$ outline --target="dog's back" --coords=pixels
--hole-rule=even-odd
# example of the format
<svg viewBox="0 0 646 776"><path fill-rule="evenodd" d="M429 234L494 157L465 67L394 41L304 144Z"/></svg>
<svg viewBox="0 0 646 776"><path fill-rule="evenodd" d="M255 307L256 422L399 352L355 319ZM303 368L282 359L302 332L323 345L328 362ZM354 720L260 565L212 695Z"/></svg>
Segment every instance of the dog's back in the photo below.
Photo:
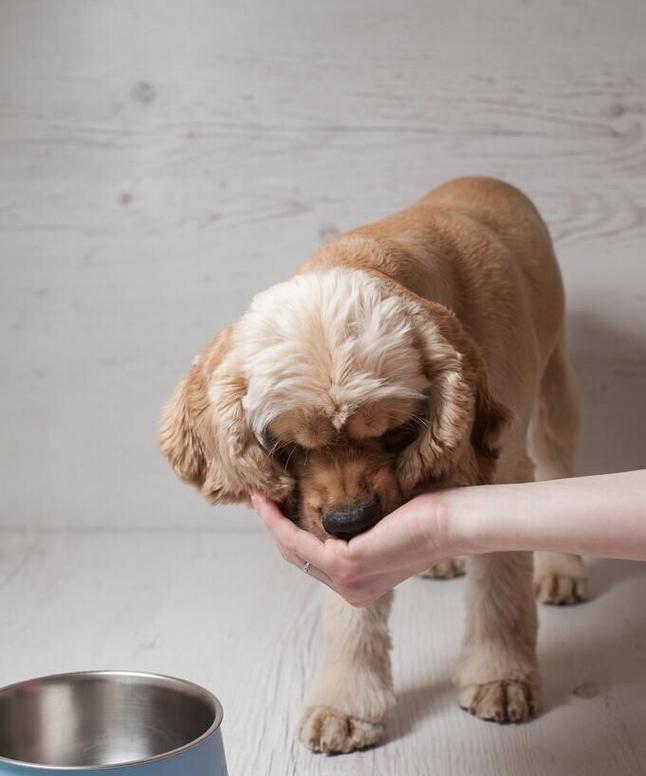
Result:
<svg viewBox="0 0 646 776"><path fill-rule="evenodd" d="M300 270L305 272L333 266L349 266L377 272L423 298L440 303L453 311L480 347L495 377L500 368L500 356L507 363L523 364L526 374L533 373L538 378L562 331L564 310L563 288L549 233L538 212L529 199L517 189L499 180L488 178L459 178L439 186L414 205L385 218L341 235L325 243Z"/></svg>
<svg viewBox="0 0 646 776"><path fill-rule="evenodd" d="M476 272L480 283L482 262L490 261L497 267L501 261L510 272L519 271L526 304L530 309L539 340L544 345L543 356L550 353L561 328L564 309L564 295L560 273L547 227L533 203L518 189L497 179L480 177L456 179L440 186L423 198L419 204L434 210L441 208L452 210L456 221L455 239L462 245L463 260ZM461 227L464 223L463 216L478 224L479 236L469 230L466 236ZM497 242L503 243L507 251L498 252ZM491 236L484 237L483 230L491 231ZM489 244L483 252L483 239ZM492 248L496 255L492 262ZM509 276L503 285L509 283Z"/></svg>

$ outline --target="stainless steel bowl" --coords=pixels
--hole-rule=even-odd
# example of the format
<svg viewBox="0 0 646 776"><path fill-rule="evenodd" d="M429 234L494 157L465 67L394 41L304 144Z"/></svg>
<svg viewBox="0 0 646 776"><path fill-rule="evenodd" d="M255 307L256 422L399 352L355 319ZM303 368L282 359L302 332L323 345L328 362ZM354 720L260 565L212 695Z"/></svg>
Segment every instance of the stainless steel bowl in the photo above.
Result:
<svg viewBox="0 0 646 776"><path fill-rule="evenodd" d="M102 776L114 769L146 767L146 773L202 776L226 773L220 730L222 706L211 693L189 682L161 675L111 671L67 674L45 677L15 684L0 690L0 774L22 773L22 769L49 771L82 771L86 773L100 772Z"/></svg>

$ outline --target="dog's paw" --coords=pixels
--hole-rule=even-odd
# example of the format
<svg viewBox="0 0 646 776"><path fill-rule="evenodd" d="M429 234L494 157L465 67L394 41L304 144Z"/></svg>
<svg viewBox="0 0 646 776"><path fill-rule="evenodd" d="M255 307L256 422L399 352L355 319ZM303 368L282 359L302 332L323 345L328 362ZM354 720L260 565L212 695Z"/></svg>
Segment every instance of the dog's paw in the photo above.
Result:
<svg viewBox="0 0 646 776"><path fill-rule="evenodd" d="M426 578L445 579L449 579L461 576L465 574L465 559L461 557L456 557L442 560L435 562L425 571L420 576Z"/></svg>
<svg viewBox="0 0 646 776"><path fill-rule="evenodd" d="M579 603L585 600L587 596L587 573L582 560L579 556L571 554L538 552L534 557L534 587L536 599L541 603L556 605L569 605Z"/></svg>
<svg viewBox="0 0 646 776"><path fill-rule="evenodd" d="M536 713L536 700L533 692L529 684L521 681L504 680L467 686L461 691L460 706L471 714L484 720L502 723L518 723L526 721Z"/></svg>
<svg viewBox="0 0 646 776"><path fill-rule="evenodd" d="M302 743L314 752L320 752L328 754L346 753L371 746L377 743L383 738L384 726L350 716L329 706L313 706L305 709L300 722L299 737Z"/></svg>
<svg viewBox="0 0 646 776"><path fill-rule="evenodd" d="M570 605L579 603L587 599L587 581L585 577L579 577L561 573L547 573L542 575L537 575L534 580L534 589L536 598L540 603L554 605Z"/></svg>

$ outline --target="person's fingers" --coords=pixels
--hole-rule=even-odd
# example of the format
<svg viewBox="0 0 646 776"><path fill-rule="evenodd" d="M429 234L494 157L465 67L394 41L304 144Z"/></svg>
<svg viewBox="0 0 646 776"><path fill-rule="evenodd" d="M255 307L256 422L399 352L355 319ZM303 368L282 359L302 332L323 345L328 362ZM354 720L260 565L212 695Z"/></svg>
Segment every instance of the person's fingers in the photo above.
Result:
<svg viewBox="0 0 646 776"><path fill-rule="evenodd" d="M307 570L307 575L312 577L326 585L332 589L336 590L333 581L320 569L313 565L310 565ZM304 570L304 564L302 564L301 569Z"/></svg>
<svg viewBox="0 0 646 776"><path fill-rule="evenodd" d="M371 530L352 539L349 543L341 540L329 539L323 542L310 533L299 528L290 520L284 516L273 502L258 493L252 493L254 507L276 541L284 557L298 565L293 556L309 561L328 577L334 586L351 584L368 577L379 576L397 564L404 549L408 549L409 533L405 524L407 519L405 510L399 510L387 516Z"/></svg>
<svg viewBox="0 0 646 776"><path fill-rule="evenodd" d="M283 515L275 504L260 494L254 493L252 497L252 503L265 524L279 544L289 551L314 563L321 558L321 550L323 543L312 534L300 529L290 520Z"/></svg>
<svg viewBox="0 0 646 776"><path fill-rule="evenodd" d="M397 521L385 526L386 530L379 530L379 525L348 543L341 540L329 539L323 542L310 533L300 529L290 520L283 515L275 504L258 493L252 493L252 503L276 542L283 557L302 571L309 560L308 573L335 591L354 606L366 606L373 603L409 575L394 569L387 569L393 562L392 553L395 548L395 559L398 554L397 549L409 544L408 529L402 522L402 515L393 514ZM382 522L390 519L388 515Z"/></svg>
<svg viewBox="0 0 646 776"><path fill-rule="evenodd" d="M290 520L284 516L273 502L256 493L252 493L252 503L275 540L284 559L303 570L306 560L311 563L307 572L348 599L346 593L362 592L360 586L363 578L367 573L374 577L375 568L363 570L349 558L348 544L341 540L329 539L324 543L310 533L300 529Z"/></svg>
<svg viewBox="0 0 646 776"><path fill-rule="evenodd" d="M334 584L328 575L321 569L316 566L315 557L323 543L311 534L298 528L287 518L280 511L274 503L257 493L252 493L251 497L254 507L278 543L284 558L308 575L334 589Z"/></svg>

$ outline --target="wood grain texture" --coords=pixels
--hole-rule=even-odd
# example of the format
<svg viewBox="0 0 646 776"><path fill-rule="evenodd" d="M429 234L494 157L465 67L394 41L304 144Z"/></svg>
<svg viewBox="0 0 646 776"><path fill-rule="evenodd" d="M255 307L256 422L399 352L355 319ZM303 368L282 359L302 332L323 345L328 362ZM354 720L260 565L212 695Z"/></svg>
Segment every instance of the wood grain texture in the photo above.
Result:
<svg viewBox="0 0 646 776"><path fill-rule="evenodd" d="M398 706L388 728L388 743L374 750L335 758L309 754L295 739L296 726L305 688L317 664L318 585L282 561L265 533L194 532L104 531L92 530L27 534L3 531L0 549L0 684L49 672L90 668L127 668L165 672L196 680L215 691L225 708L224 737L231 774L318 774L424 776L428 774L496 776L639 776L646 773L646 740L643 736L646 651L643 604L646 593L646 565L599 560L591 562L592 601L576 608L542 608L539 652L544 678L544 710L536 720L523 726L499 726L474 719L459 709L450 676L461 638L464 582L414 579L399 589L393 613L394 669Z"/></svg>
<svg viewBox="0 0 646 776"><path fill-rule="evenodd" d="M0 374L6 443L0 447L0 465L7 478L0 522L6 525L207 525L217 517L172 481L156 453L155 428L159 408L194 353L213 332L241 314L254 292L286 276L324 237L406 205L442 180L460 174L498 174L526 189L542 209L555 237L569 296L572 347L584 398L582 473L644 466L646 430L642 402L645 386L646 103L646 7L641 0L549 4L504 0L487 3L405 2L233 3L152 1L2 0L0 34L0 334L4 367Z"/></svg>
<svg viewBox="0 0 646 776"><path fill-rule="evenodd" d="M646 141L646 5L642 0L439 2L367 0L213 2L208 0L0 0L0 399L2 407L0 537L0 683L51 671L107 666L166 671L198 680L216 690L226 706L225 737L232 774L298 774L638 776L644 772L645 630L643 608L646 579L641 565L596 561L591 571L595 601L573 610L542 610L541 650L547 709L531 726L500 728L475 721L458 710L449 677L460 639L463 584L413 580L400 589L393 619L399 704L384 748L343 758L312 757L295 743L294 730L302 695L316 663L317 586L283 564L252 517L237 507L214 511L172 478L155 449L158 410L196 351L213 332L241 314L253 293L286 276L326 237L406 205L443 180L461 174L499 175L527 190L542 210L555 239L568 293L571 348L579 377L584 413L579 471L589 473L644 467L646 460Z"/></svg>

